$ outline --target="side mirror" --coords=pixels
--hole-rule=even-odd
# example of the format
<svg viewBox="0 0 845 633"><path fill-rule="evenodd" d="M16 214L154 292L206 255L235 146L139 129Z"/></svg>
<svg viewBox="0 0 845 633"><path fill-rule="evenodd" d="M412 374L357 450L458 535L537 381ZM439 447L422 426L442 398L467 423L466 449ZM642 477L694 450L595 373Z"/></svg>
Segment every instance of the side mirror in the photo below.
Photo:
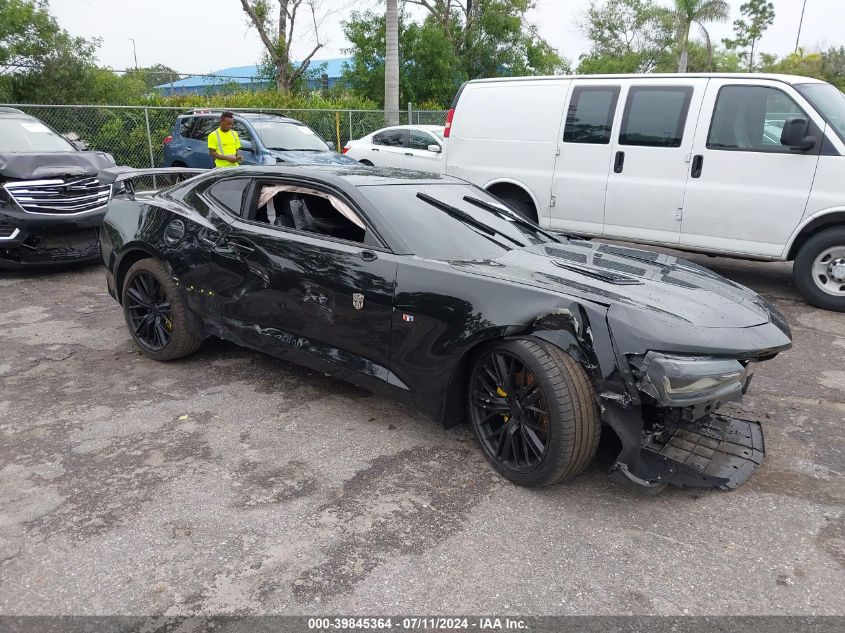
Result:
<svg viewBox="0 0 845 633"><path fill-rule="evenodd" d="M74 146L76 150L81 151L87 151L89 148L87 142L81 140L77 140L75 141L71 141L72 145Z"/></svg>
<svg viewBox="0 0 845 633"><path fill-rule="evenodd" d="M325 141L330 150L334 151L336 150L336 146L334 142L332 141Z"/></svg>
<svg viewBox="0 0 845 633"><path fill-rule="evenodd" d="M253 142L244 140L245 141L241 141L241 150L248 152L253 152L254 148L252 143Z"/></svg>
<svg viewBox="0 0 845 633"><path fill-rule="evenodd" d="M789 147L794 150L806 151L812 149L816 143L816 139L809 135L809 122L805 119L800 117L785 119L780 140L781 144Z"/></svg>
<svg viewBox="0 0 845 633"><path fill-rule="evenodd" d="M440 153L442 150L440 146L436 144L432 144L427 147L428 151L435 153Z"/></svg>

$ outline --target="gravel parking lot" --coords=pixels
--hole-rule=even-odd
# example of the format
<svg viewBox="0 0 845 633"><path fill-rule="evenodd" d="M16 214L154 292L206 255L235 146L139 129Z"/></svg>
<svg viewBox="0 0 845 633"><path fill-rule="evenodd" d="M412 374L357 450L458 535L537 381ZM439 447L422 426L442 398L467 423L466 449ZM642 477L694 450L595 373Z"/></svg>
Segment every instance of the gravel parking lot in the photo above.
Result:
<svg viewBox="0 0 845 633"><path fill-rule="evenodd" d="M524 614L845 614L845 365L845 315L810 308L794 291L789 266L697 257L691 258L763 293L783 311L793 328L795 348L759 368L740 413L764 422L768 454L765 464L747 484L730 493L671 488L657 497L640 498L608 482L602 455L572 483L540 491L517 488L492 474L466 426L444 431L435 421L336 380L213 339L187 360L163 364L144 358L133 348L118 305L106 294L103 270L92 266L56 273L0 273L0 614L310 614L505 613Z"/></svg>

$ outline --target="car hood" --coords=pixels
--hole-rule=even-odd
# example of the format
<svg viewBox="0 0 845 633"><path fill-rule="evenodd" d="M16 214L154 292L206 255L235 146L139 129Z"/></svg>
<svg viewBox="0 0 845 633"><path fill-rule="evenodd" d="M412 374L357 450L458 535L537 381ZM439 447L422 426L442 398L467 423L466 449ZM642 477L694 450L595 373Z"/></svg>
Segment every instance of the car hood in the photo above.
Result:
<svg viewBox="0 0 845 633"><path fill-rule="evenodd" d="M356 161L334 151L315 152L307 151L293 151L267 150L268 154L285 162L291 164L307 164L314 165L337 164L358 164Z"/></svg>
<svg viewBox="0 0 845 633"><path fill-rule="evenodd" d="M664 254L586 240L573 240L564 243L539 245L523 249L511 250L496 260L485 262L451 262L454 267L471 272L545 288L554 291L581 297L609 306L617 305L647 313L661 320L680 320L694 326L706 328L748 328L771 322L773 309L759 295L692 262Z"/></svg>
<svg viewBox="0 0 845 633"><path fill-rule="evenodd" d="M103 152L85 151L69 151L67 152L33 153L18 152L0 153L0 173L4 178L32 180L72 176L96 175L102 169L116 165L112 155Z"/></svg>

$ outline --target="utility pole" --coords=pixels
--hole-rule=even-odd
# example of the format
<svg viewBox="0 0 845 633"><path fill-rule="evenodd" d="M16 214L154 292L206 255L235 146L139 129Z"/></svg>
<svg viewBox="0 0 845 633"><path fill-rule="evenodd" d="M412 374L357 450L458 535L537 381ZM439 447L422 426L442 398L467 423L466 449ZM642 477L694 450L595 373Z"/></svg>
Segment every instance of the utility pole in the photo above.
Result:
<svg viewBox="0 0 845 633"><path fill-rule="evenodd" d="M803 0L802 10L801 13L795 47L795 53L799 52L798 51L801 31L802 28L805 10L806 8L807 0Z"/></svg>
<svg viewBox="0 0 845 633"><path fill-rule="evenodd" d="M139 69L138 68L137 55L136 49L135 40L134 38L129 38L132 43L133 49L133 53L135 65L135 70Z"/></svg>

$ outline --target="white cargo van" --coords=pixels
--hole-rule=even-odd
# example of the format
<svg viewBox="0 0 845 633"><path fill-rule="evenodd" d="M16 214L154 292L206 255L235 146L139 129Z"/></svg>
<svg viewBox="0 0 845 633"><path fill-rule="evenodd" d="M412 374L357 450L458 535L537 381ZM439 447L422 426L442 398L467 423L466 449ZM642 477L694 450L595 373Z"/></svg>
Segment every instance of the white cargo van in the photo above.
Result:
<svg viewBox="0 0 845 633"><path fill-rule="evenodd" d="M845 95L831 85L814 79L792 76L749 74L700 75L696 74L510 78L469 81L460 88L447 118L445 172L468 180L504 199L544 227L575 234L669 246L685 250L763 260L794 260L794 278L802 294L816 306L845 312Z"/></svg>

